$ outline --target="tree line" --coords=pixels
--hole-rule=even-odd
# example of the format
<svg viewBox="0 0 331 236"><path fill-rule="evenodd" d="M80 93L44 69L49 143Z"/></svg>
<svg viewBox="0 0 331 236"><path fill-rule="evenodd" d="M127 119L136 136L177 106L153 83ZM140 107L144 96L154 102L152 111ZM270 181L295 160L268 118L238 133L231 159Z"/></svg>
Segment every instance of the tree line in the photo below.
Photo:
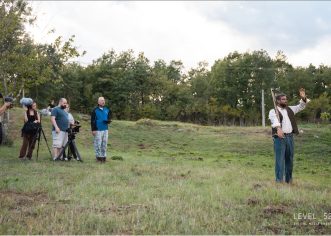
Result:
<svg viewBox="0 0 331 236"><path fill-rule="evenodd" d="M270 88L277 88L288 95L290 105L298 102L298 88L305 87L307 95L313 100L306 109L298 116L305 121L317 122L330 119L331 105L331 68L325 65L302 67L294 67L288 62L285 54L281 51L272 59L265 50L240 53L235 51L215 61L210 68L206 62L200 62L196 68L185 71L183 63L179 60L174 60L167 62L161 59L152 62L141 52L137 56L133 50L118 52L112 49L86 66L69 61L74 58L82 55L86 52L79 52L74 45L74 36L64 42L60 36L51 44L36 44L25 31L24 24L35 19L31 15L31 10L26 1L6 0L1 3L0 36L0 67L1 91L12 92L18 97L23 96L34 98L42 106L46 106L51 99L66 97L74 110L88 114L96 104L97 97L104 96L108 101L115 119L136 120L143 118L148 118L162 120L174 120L201 124L222 125L260 125L262 117L261 111L262 89L265 95L265 107L267 111L273 107Z"/></svg>

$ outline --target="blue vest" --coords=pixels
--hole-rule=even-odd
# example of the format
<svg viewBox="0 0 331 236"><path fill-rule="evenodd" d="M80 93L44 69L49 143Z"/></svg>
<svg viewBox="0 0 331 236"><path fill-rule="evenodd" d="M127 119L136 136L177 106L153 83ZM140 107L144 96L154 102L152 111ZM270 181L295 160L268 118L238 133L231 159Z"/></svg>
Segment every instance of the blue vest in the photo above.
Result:
<svg viewBox="0 0 331 236"><path fill-rule="evenodd" d="M109 109L105 107L102 109L101 110L98 106L95 110L96 118L96 126L98 131L101 131L108 130L108 115L110 111Z"/></svg>

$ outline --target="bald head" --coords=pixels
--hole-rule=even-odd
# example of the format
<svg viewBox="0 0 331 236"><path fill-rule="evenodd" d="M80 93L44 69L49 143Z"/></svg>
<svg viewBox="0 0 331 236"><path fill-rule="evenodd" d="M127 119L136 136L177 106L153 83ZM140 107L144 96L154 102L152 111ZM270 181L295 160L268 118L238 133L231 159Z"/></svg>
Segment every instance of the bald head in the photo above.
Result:
<svg viewBox="0 0 331 236"><path fill-rule="evenodd" d="M67 100L65 98L61 98L59 101L59 106L63 109L65 109L67 105Z"/></svg>
<svg viewBox="0 0 331 236"><path fill-rule="evenodd" d="M98 100L98 104L100 107L104 107L105 105L105 101L104 97L99 97Z"/></svg>

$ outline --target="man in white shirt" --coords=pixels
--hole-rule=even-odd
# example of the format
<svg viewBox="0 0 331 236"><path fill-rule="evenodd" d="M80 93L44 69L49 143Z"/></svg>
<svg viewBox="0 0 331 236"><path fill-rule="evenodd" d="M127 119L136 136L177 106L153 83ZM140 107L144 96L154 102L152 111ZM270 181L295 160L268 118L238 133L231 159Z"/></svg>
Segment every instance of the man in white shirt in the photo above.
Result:
<svg viewBox="0 0 331 236"><path fill-rule="evenodd" d="M301 99L298 105L294 106L287 106L287 98L285 94L280 94L276 96L277 111L274 109L270 110L269 114L269 118L271 122L273 139L274 143L275 161L275 170L276 182L283 182L284 175L285 173L285 183L292 183L293 160L294 154L294 147L293 134L299 134L298 128L295 120L294 115L304 109L306 105L310 100L306 98L305 91L304 89L300 89L300 95Z"/></svg>
<svg viewBox="0 0 331 236"><path fill-rule="evenodd" d="M65 110L68 114L69 126L70 128L70 125L74 125L75 123L74 119L71 113L70 112L70 106L68 103L67 106Z"/></svg>

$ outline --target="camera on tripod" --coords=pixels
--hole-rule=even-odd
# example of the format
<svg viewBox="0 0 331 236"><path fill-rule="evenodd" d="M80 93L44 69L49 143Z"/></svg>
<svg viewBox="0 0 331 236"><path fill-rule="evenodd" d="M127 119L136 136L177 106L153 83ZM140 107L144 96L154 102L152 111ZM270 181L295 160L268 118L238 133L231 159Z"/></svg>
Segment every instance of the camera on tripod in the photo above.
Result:
<svg viewBox="0 0 331 236"><path fill-rule="evenodd" d="M68 141L58 156L55 160L63 160L67 161L72 159L72 158L77 160L78 161L82 162L82 160L79 152L75 142L75 135L78 133L81 126L79 121L75 121L73 125L72 123L69 128L65 131L68 133ZM66 150L68 150L67 154L66 151Z"/></svg>
<svg viewBox="0 0 331 236"><path fill-rule="evenodd" d="M69 128L65 131L68 132L68 137L74 139L76 134L79 133L79 130L81 126L79 121L75 120L73 125L72 123Z"/></svg>

